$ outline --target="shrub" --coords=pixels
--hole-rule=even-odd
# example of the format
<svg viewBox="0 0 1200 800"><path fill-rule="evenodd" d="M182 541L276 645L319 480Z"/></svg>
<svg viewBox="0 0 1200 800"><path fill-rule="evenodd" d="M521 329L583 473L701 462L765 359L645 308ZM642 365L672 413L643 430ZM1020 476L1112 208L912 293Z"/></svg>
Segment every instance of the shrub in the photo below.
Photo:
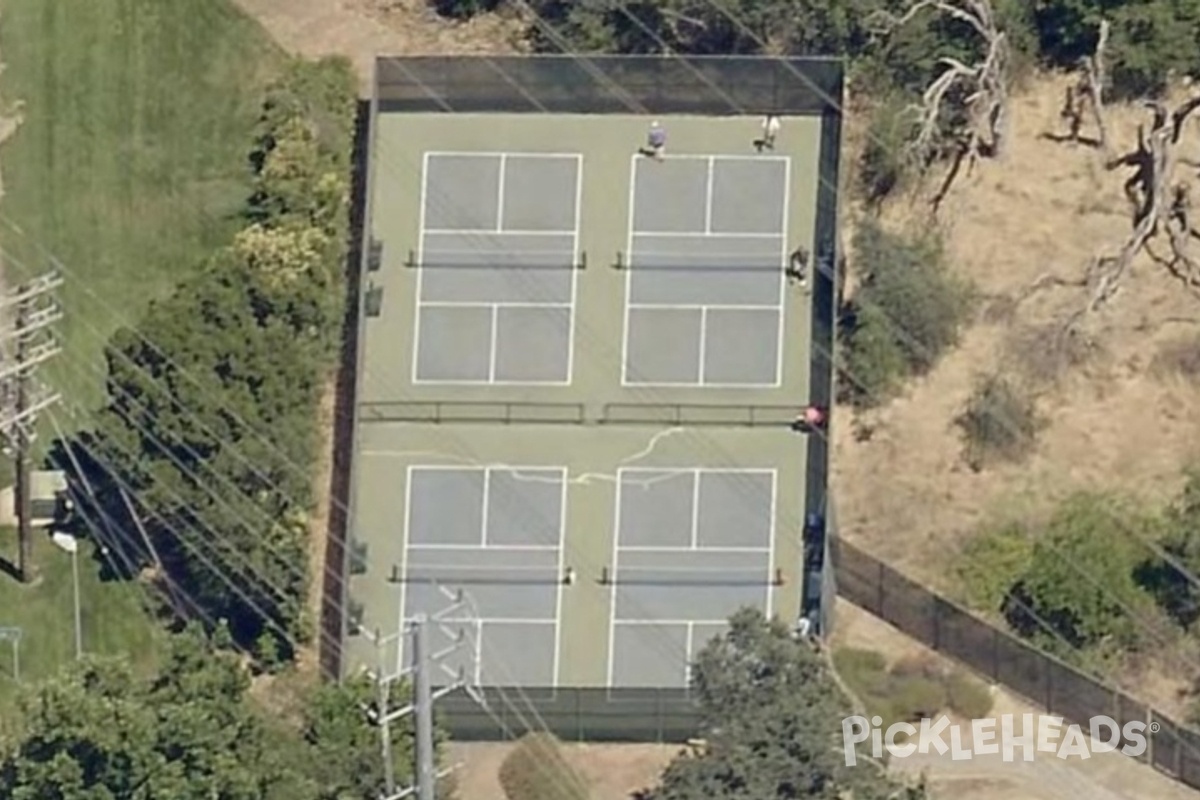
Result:
<svg viewBox="0 0 1200 800"><path fill-rule="evenodd" d="M1164 514L1164 531L1159 543L1161 548L1137 570L1135 577L1139 584L1151 593L1160 608L1183 629L1190 629L1200 617L1200 591L1195 582L1195 576L1200 568L1200 469L1193 467L1187 471L1185 483L1177 499Z"/></svg>
<svg viewBox="0 0 1200 800"><path fill-rule="evenodd" d="M1151 370L1158 376L1175 375L1194 382L1200 382L1200 337L1186 337L1172 340L1162 345L1158 350L1151 363Z"/></svg>
<svg viewBox="0 0 1200 800"><path fill-rule="evenodd" d="M968 719L984 718L991 709L992 699L988 687L958 670L947 669L931 657L904 658L889 669L883 655L877 651L854 648L841 648L833 654L834 666L841 678L862 701L870 714L881 716L885 728L896 722L912 722L951 710Z"/></svg>
<svg viewBox="0 0 1200 800"><path fill-rule="evenodd" d="M957 343L961 326L974 305L970 286L946 270L940 239L933 233L905 236L887 231L875 220L863 219L851 245L862 279L861 287L843 312L840 326L845 360L843 387L850 401L863 406L884 402L905 378L927 372L945 351Z"/></svg>
<svg viewBox="0 0 1200 800"><path fill-rule="evenodd" d="M1111 21L1112 38L1108 48L1110 83L1109 92L1114 99L1128 99L1161 93L1171 76L1197 75L1200 71L1200 54L1195 45L1200 32L1200 10L1195 3L1184 0L1142 0L1138 2L1113 3L1109 0L1036 0L1034 15L1039 35L1040 50L1045 60L1059 66L1074 66L1080 57L1092 53L1097 39L1100 19L1104 16Z"/></svg>
<svg viewBox="0 0 1200 800"><path fill-rule="evenodd" d="M478 14L494 11L500 6L503 0L430 0L430 4L438 15L458 20L466 20Z"/></svg>
<svg viewBox="0 0 1200 800"><path fill-rule="evenodd" d="M950 670L945 679L948 706L961 717L972 720L986 718L992 710L993 700L990 687L961 670Z"/></svg>
<svg viewBox="0 0 1200 800"><path fill-rule="evenodd" d="M1136 649L1150 632L1147 623L1156 619L1152 598L1134 578L1150 553L1145 542L1157 539L1160 531L1156 519L1107 495L1079 494L1062 503L1035 541L1029 565L1013 592L1022 602L1009 607L1008 619L1017 631L1056 652L1094 648Z"/></svg>
<svg viewBox="0 0 1200 800"><path fill-rule="evenodd" d="M998 375L988 375L979 379L963 411L955 420L965 440L965 457L971 468L977 471L996 461L1019 461L1031 453L1044 422L1037 412L1034 399L1005 378Z"/></svg>
<svg viewBox="0 0 1200 800"><path fill-rule="evenodd" d="M877 205L901 187L912 164L907 153L907 145L914 135L917 121L906 100L898 93L893 93L888 100L878 105L872 110L866 133L867 140L863 147L857 174L857 187L869 206Z"/></svg>
<svg viewBox="0 0 1200 800"><path fill-rule="evenodd" d="M587 800L589 793L585 781L564 758L558 740L548 733L531 733L522 738L504 760L499 770L499 780L508 800Z"/></svg>
<svg viewBox="0 0 1200 800"><path fill-rule="evenodd" d="M961 551L955 570L965 600L970 607L991 612L1001 611L1010 592L1029 567L1033 553L1033 542L1024 526L1013 522L981 533L968 541Z"/></svg>

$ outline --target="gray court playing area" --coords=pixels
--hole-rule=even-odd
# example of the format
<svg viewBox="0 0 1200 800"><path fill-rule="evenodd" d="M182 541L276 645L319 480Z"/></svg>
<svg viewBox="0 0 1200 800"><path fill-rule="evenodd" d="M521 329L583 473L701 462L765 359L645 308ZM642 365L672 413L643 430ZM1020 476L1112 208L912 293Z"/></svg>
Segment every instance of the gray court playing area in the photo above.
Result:
<svg viewBox="0 0 1200 800"><path fill-rule="evenodd" d="M784 269L789 250L786 225L790 161L787 157L677 156L660 161L636 156L632 163L630 236L628 257L624 384L630 385L779 386L783 329Z"/></svg>
<svg viewBox="0 0 1200 800"><path fill-rule="evenodd" d="M455 613L432 630L430 646L439 651L451 645L455 636L462 634L466 645L444 661L451 670L469 670L479 684L556 686L560 597L563 584L562 543L565 507L565 470L556 467L510 468L411 467L408 472L405 535L405 561L401 576L401 617L408 620L419 614L435 615L451 606L454 592L461 589L470 600L473 608Z"/></svg>
<svg viewBox="0 0 1200 800"><path fill-rule="evenodd" d="M416 259L418 270L417 313L413 380L417 383L562 384L570 381L578 238L582 156L570 154L426 153L423 168L420 247Z"/></svg>
<svg viewBox="0 0 1200 800"><path fill-rule="evenodd" d="M608 672L608 683L613 686L670 687L687 686L689 663L708 640L724 631L729 614L747 605L771 613L775 569L773 551L777 474L772 470L678 470L622 469L618 476L618 504L614 559L609 578L613 587Z"/></svg>

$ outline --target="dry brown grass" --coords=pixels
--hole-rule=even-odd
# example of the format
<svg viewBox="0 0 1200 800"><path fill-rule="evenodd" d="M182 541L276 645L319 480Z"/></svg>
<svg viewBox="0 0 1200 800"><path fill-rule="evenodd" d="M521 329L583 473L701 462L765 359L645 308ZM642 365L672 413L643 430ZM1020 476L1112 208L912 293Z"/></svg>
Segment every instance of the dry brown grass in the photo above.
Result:
<svg viewBox="0 0 1200 800"><path fill-rule="evenodd" d="M982 163L956 186L941 210L951 263L991 299L956 350L892 404L836 427L834 477L842 534L931 585L946 587L946 566L979 523L1000 508L1043 510L1071 491L1083 488L1121 490L1152 500L1164 499L1178 488L1182 468L1195 458L1200 424L1200 396L1193 385L1153 367L1157 352L1181 335L1178 323L1198 316L1200 302L1146 255L1139 257L1116 299L1090 319L1083 335L1053 346L1063 320L1086 300L1086 289L1065 285L1049 286L1017 302L1029 287L1047 275L1073 282L1100 251L1115 252L1132 225L1121 186L1127 173L1107 171L1097 150L1049 141L1044 134L1058 131L1062 79L1051 77L1016 96L1011 152L1003 163ZM962 440L952 424L979 373L991 371L1017 375L1041 387L1040 407L1048 422L1029 461L974 474L962 461ZM1118 149L1134 144L1144 111L1116 107L1108 120ZM912 219L915 208L907 199L887 213L898 220ZM1175 704L1174 681L1164 681L1154 701ZM867 442L856 439L854 429L867 425L875 432Z"/></svg>

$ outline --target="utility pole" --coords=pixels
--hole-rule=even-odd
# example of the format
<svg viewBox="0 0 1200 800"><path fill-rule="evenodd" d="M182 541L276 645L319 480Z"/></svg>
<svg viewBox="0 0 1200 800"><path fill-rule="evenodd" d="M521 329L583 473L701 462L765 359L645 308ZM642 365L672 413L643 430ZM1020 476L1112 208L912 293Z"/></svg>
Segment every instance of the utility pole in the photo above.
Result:
<svg viewBox="0 0 1200 800"><path fill-rule="evenodd" d="M6 330L0 335L5 358L0 370L0 434L8 451L14 454L16 477L14 490L15 510L18 522L18 572L23 583L33 583L36 576L32 555L32 515L31 446L35 439L38 414L59 400L60 396L38 381L35 374L38 366L61 351L52 327L63 317L54 293L63 281L58 272L51 272L19 287L0 302L0 322ZM9 329L8 322L15 310L15 320Z"/></svg>
<svg viewBox="0 0 1200 800"><path fill-rule="evenodd" d="M400 632L390 637L374 636L379 655L379 666L372 675L377 687L375 706L367 710L368 719L379 728L384 768L384 791L379 800L401 800L415 796L419 800L436 800L436 783L451 772L452 768L438 771L436 761L433 708L438 699L459 689L465 689L478 703L484 700L475 690L474 679L467 680L465 668L457 672L442 661L462 649L467 649L473 662L477 654L473 637L466 635L467 626L474 629L477 621L454 616L459 612L472 606L460 593L450 593L438 588L453 600L452 605L433 615L421 615L407 621L401 621ZM391 724L414 715L416 743L414 770L415 785L399 788L392 753ZM400 708L391 708L393 685L412 677L414 686L412 702ZM411 656L409 665L389 673L386 665L388 645L395 643L397 653L408 652ZM429 643L429 631L435 627L453 641L442 650L434 652ZM434 685L439 671L449 680L435 690Z"/></svg>

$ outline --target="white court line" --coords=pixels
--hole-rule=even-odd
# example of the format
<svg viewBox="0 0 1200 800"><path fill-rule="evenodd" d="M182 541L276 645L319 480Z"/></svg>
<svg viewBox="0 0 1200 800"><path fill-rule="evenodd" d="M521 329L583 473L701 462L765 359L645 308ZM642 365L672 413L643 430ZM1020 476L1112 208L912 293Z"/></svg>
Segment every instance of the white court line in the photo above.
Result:
<svg viewBox="0 0 1200 800"><path fill-rule="evenodd" d="M489 350L489 367L487 384L493 384L497 381L495 379L498 341L498 324L499 310L497 306L493 305L491 311L491 324Z"/></svg>
<svg viewBox="0 0 1200 800"><path fill-rule="evenodd" d="M514 302L451 301L433 301L420 303L420 308L491 308L495 307L504 308L546 308L571 309L570 304L558 302L528 302L524 301Z"/></svg>
<svg viewBox="0 0 1200 800"><path fill-rule="evenodd" d="M787 279L785 274L781 273L779 277L779 294L780 306L778 322L778 340L776 358L776 385L782 385L783 379L784 341L786 329L787 303ZM790 227L789 223L791 184L791 161L790 157L785 160L785 171L784 194L782 202L782 216L781 225L783 232L781 257L786 265L789 258L788 235ZM818 266L814 263L810 267L809 281L815 280L815 272Z"/></svg>
<svg viewBox="0 0 1200 800"><path fill-rule="evenodd" d="M695 546L691 547L675 546L658 546L622 545L619 552L676 554L687 553L747 554L760 554L769 552L770 548L762 547L714 546Z"/></svg>
<svg viewBox="0 0 1200 800"><path fill-rule="evenodd" d="M674 626L697 625L728 625L728 619L716 620L660 619L631 618L625 618L618 621L616 624L628 626Z"/></svg>
<svg viewBox="0 0 1200 800"><path fill-rule="evenodd" d="M483 654L483 624L482 620L476 620L476 627L475 654L475 667L474 671L475 679L475 686L482 686L483 682L482 676Z"/></svg>
<svg viewBox="0 0 1200 800"><path fill-rule="evenodd" d="M778 470L772 470L770 513L768 570L767 575L768 579L765 615L767 619L771 619L773 615L775 588L773 580L776 561L775 537L777 529L776 521L778 498ZM801 586L801 595L800 602L803 603L803 586Z"/></svg>
<svg viewBox="0 0 1200 800"><path fill-rule="evenodd" d="M684 680L686 686L690 683L692 652L694 644L694 634L695 622L689 622L686 627L685 651L684 668Z"/></svg>
<svg viewBox="0 0 1200 800"><path fill-rule="evenodd" d="M482 494L481 525L480 538L480 549L485 549L489 548L488 541L489 503L490 489L492 474L492 469L490 466L483 469L484 475Z"/></svg>
<svg viewBox="0 0 1200 800"><path fill-rule="evenodd" d="M611 576L613 586L609 586L610 592L610 604L606 684L611 686L613 682L615 659L615 638L617 619L617 590L616 580L619 567L621 503L622 487L621 468L618 468L615 495L616 503L613 518L613 537Z"/></svg>
<svg viewBox="0 0 1200 800"><path fill-rule="evenodd" d="M714 167L715 163L715 159L710 156L708 162L706 185L705 226L704 234L711 234L711 230L713 199Z"/></svg>
<svg viewBox="0 0 1200 800"><path fill-rule="evenodd" d="M504 156L519 158L573 159L579 157L579 153L553 152L530 152L508 151L427 151L425 156L442 157L497 158Z"/></svg>
<svg viewBox="0 0 1200 800"><path fill-rule="evenodd" d="M709 157L717 161L764 163L762 162L790 162L790 156L766 155L747 156L741 155L716 154Z"/></svg>
<svg viewBox="0 0 1200 800"><path fill-rule="evenodd" d="M547 618L518 618L496 617L441 617L438 622L462 624L473 622L480 622L490 625L547 625L554 624L554 620Z"/></svg>
<svg viewBox="0 0 1200 800"><path fill-rule="evenodd" d="M413 465L407 465L405 475L404 500L404 521L402 526L401 557L402 564L401 569L408 570L408 560L407 556L410 536L410 528L412 513L412 476L415 469ZM399 591L397 628L401 628L406 618L407 583ZM407 637L401 636L397 638L396 675L404 672L403 658L404 644Z"/></svg>
<svg viewBox="0 0 1200 800"><path fill-rule="evenodd" d="M773 233L752 233L740 232L712 233L705 231L690 232L634 230L633 237L647 237L681 239L708 239L713 238L746 239L750 240L759 239L766 239L785 238L785 234L781 232Z"/></svg>
<svg viewBox="0 0 1200 800"><path fill-rule="evenodd" d="M408 551L416 551L420 550L431 551L445 550L450 551L486 551L490 552L501 551L516 551L549 552L558 549L555 545L501 545L487 544L483 545L467 544L460 544L415 543L407 545Z"/></svg>
<svg viewBox="0 0 1200 800"><path fill-rule="evenodd" d="M500 155L500 160L498 176L498 195L496 209L496 217L495 232L500 233L503 229L504 202L507 160L508 156L505 152Z"/></svg>
<svg viewBox="0 0 1200 800"><path fill-rule="evenodd" d="M720 466L714 467L697 466L671 467L646 467L625 466L618 468L618 484L623 473L660 473L667 472L683 474L689 473L704 474L711 474L715 473L772 475L777 473L778 469L763 467L724 467Z"/></svg>
<svg viewBox="0 0 1200 800"><path fill-rule="evenodd" d="M423 270L418 266L423 262L424 244L424 231L426 219L426 208L428 201L428 182L430 155L427 151L423 156L421 181L417 252L417 261L418 265L414 295L413 334L413 343L411 357L411 369L410 382L416 384L419 378L419 363L421 323L421 301L423 289Z"/></svg>
<svg viewBox="0 0 1200 800"><path fill-rule="evenodd" d="M461 229L439 228L429 228L424 230L425 235L458 236L515 237L544 237L567 238L576 234L573 230L535 230L513 229L494 230L488 229Z"/></svg>
<svg viewBox="0 0 1200 800"><path fill-rule="evenodd" d="M628 386L637 381L631 381L629 353L630 325L632 290L631 278L634 259L633 248L633 233L636 217L636 183L639 158L636 154L631 157L628 198L627 248L628 260L625 270L625 307L623 311L622 352L622 386ZM610 648L609 684L611 682L611 646Z"/></svg>
<svg viewBox="0 0 1200 800"><path fill-rule="evenodd" d="M578 299L578 277L577 270L573 268L571 274L571 290L570 294L571 304L568 314L566 384L570 385L573 380L575 345L575 332L577 319ZM579 264L581 260L581 222L583 178L583 158L581 154L576 161L576 180L573 244L572 248L573 256L573 264Z"/></svg>
<svg viewBox="0 0 1200 800"><path fill-rule="evenodd" d="M562 616L563 594L565 587L564 581L560 580L556 592L554 619L555 626L553 644L552 686L557 689L560 679ZM561 484L558 551L558 576L565 576L565 533L567 513L567 471L564 467L561 474Z"/></svg>
<svg viewBox="0 0 1200 800"><path fill-rule="evenodd" d="M737 311L741 310L762 311L770 311L774 312L779 310L779 306L769 305L707 304L677 304L655 303L634 303L629 306L635 309L660 310L698 310Z"/></svg>
<svg viewBox="0 0 1200 800"><path fill-rule="evenodd" d="M698 350L699 367L698 370L698 385L707 385L706 379L707 325L709 307L705 306L701 306L701 313Z"/></svg>
<svg viewBox="0 0 1200 800"><path fill-rule="evenodd" d="M697 471L691 475L693 485L692 498L690 541L690 550L697 550L698 538L698 528L700 497L700 473ZM701 375L703 375L703 363L701 363ZM701 358L703 358L703 348L701 351Z"/></svg>

